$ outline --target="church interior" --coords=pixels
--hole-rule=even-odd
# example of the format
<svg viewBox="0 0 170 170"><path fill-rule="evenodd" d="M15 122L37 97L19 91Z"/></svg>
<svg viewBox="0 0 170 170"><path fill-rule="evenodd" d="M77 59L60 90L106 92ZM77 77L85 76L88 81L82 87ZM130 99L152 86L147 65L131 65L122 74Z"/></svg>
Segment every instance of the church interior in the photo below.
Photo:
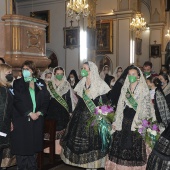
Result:
<svg viewBox="0 0 170 170"><path fill-rule="evenodd" d="M124 69L132 63L141 68L145 61L151 61L153 65L153 70L158 73L161 69L170 67L170 0L0 0L0 35L1 39L0 44L0 57L5 59L6 63L12 66L14 75L16 78L24 60L31 60L35 62L38 69L41 73L47 68L53 68L57 66L62 66L65 70L67 76L73 68L79 75L82 65L85 61L94 61L101 72L104 65L108 65L112 73L118 65ZM79 170L82 168L76 168L65 165L61 164L53 168L53 170ZM7 168L11 170L17 167Z"/></svg>

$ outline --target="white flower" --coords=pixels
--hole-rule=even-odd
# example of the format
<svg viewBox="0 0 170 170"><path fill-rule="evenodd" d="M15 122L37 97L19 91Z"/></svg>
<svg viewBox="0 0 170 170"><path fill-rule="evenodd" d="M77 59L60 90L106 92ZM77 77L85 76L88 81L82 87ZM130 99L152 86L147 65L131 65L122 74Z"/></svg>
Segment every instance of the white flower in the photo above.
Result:
<svg viewBox="0 0 170 170"><path fill-rule="evenodd" d="M98 111L99 114L102 114L102 110L100 108Z"/></svg>
<svg viewBox="0 0 170 170"><path fill-rule="evenodd" d="M157 132L154 130L153 131L152 129L151 134L155 136L157 135Z"/></svg>
<svg viewBox="0 0 170 170"><path fill-rule="evenodd" d="M149 128L148 127L147 132L150 132L150 134L152 130Z"/></svg>
<svg viewBox="0 0 170 170"><path fill-rule="evenodd" d="M139 129L143 127L144 126L140 125L138 127Z"/></svg>
<svg viewBox="0 0 170 170"><path fill-rule="evenodd" d="M104 112L101 114L106 115L108 114L108 112Z"/></svg>

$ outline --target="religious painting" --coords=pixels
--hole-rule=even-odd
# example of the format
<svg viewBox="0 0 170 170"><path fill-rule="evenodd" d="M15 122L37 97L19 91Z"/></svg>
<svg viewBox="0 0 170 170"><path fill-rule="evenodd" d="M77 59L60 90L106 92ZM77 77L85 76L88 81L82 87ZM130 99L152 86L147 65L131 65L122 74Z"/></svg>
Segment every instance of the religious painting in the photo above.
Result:
<svg viewBox="0 0 170 170"><path fill-rule="evenodd" d="M87 48L90 49L95 50L96 48L96 42L97 32L95 28L91 28L87 27Z"/></svg>
<svg viewBox="0 0 170 170"><path fill-rule="evenodd" d="M154 45L150 45L150 57L157 58L157 57L161 57L161 44L152 44Z"/></svg>
<svg viewBox="0 0 170 170"><path fill-rule="evenodd" d="M97 21L96 25L97 33L97 46L96 53L99 54L109 54L113 53L113 21L111 20L99 20L101 21Z"/></svg>
<svg viewBox="0 0 170 170"><path fill-rule="evenodd" d="M30 13L30 17L36 18L41 20L45 20L48 24L48 26L46 28L46 43L50 43L50 11L48 10L44 10L46 11L35 11Z"/></svg>
<svg viewBox="0 0 170 170"><path fill-rule="evenodd" d="M80 46L80 28L78 27L65 27L64 29L63 27L64 33L64 48L69 48L71 49L76 48Z"/></svg>

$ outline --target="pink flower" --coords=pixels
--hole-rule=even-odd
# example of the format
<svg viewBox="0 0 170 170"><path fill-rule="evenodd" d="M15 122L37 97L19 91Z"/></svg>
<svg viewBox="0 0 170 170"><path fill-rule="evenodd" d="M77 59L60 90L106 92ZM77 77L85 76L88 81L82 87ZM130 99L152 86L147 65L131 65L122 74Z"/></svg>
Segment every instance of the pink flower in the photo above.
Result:
<svg viewBox="0 0 170 170"><path fill-rule="evenodd" d="M139 128L138 131L141 135L142 134L144 129L143 128Z"/></svg>
<svg viewBox="0 0 170 170"><path fill-rule="evenodd" d="M145 127L145 128L149 126L149 122L147 120L143 120L142 122L142 126Z"/></svg>
<svg viewBox="0 0 170 170"><path fill-rule="evenodd" d="M155 123L152 127L152 130L158 131L159 129L157 125Z"/></svg>

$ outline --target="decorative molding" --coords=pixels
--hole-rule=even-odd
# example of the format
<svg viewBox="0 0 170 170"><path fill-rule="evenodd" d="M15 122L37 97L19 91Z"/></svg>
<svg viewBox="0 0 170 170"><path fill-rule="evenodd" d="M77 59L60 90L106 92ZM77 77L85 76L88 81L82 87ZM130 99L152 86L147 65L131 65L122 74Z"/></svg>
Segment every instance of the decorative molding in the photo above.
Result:
<svg viewBox="0 0 170 170"><path fill-rule="evenodd" d="M42 31L41 31L37 29L36 29L32 31L28 31L27 29L28 43L27 49L28 48L35 47L36 48L41 51L42 51L42 49L40 39L41 35L43 34Z"/></svg>
<svg viewBox="0 0 170 170"><path fill-rule="evenodd" d="M18 23L22 23L35 25L45 28L48 24L46 21L34 18L24 16L20 15L4 15L1 19L7 23L9 23L7 22L11 23L11 21Z"/></svg>
<svg viewBox="0 0 170 170"><path fill-rule="evenodd" d="M37 6L47 5L52 4L61 3L65 3L65 1L63 0L47 0L49 1L45 0L41 0L41 3L39 0L35 1L37 0L34 0L34 5ZM23 2L17 2L17 7L20 8L28 8L32 7L32 2L31 1L27 1L23 0Z"/></svg>
<svg viewBox="0 0 170 170"><path fill-rule="evenodd" d="M14 55L12 54L17 55L23 55L34 56L45 57L47 56L43 53L38 53L24 52L12 52L6 51L6 54L9 55Z"/></svg>
<svg viewBox="0 0 170 170"><path fill-rule="evenodd" d="M154 23L149 23L148 26L151 27L164 27L166 25L165 22L156 22Z"/></svg>

